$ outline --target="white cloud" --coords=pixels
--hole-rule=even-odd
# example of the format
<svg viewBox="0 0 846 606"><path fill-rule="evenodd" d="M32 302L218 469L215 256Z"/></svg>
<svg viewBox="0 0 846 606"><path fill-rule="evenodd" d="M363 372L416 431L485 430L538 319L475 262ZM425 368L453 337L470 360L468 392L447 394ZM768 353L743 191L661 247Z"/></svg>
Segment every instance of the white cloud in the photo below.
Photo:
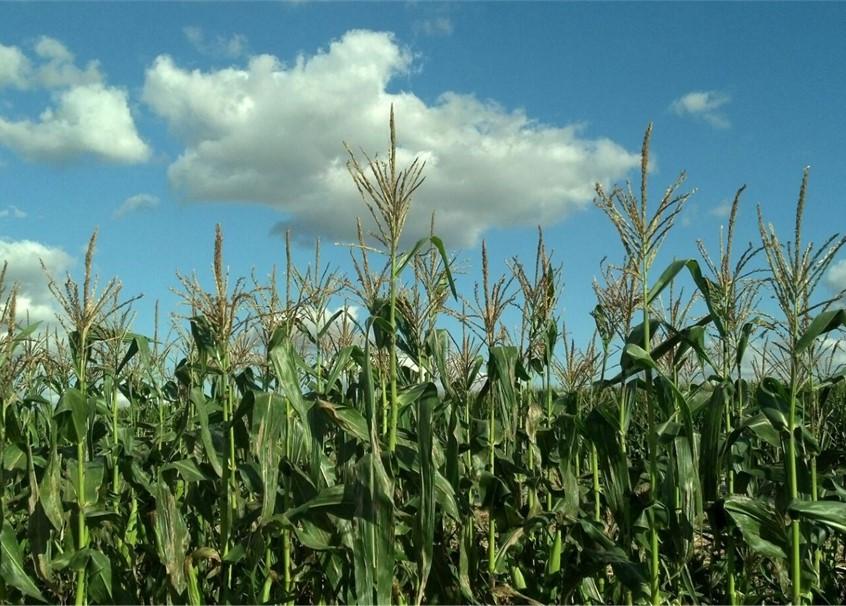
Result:
<svg viewBox="0 0 846 606"><path fill-rule="evenodd" d="M260 201L287 213L287 223L299 237L320 234L341 239L352 238L355 216L369 216L347 172L342 141L373 154L387 148L387 119L391 103L395 107L398 129L398 160L402 165L418 154L427 160L426 181L416 196L407 229L409 238L426 234L431 211L437 211L437 231L453 246L472 245L487 228L499 226L550 224L590 204L594 183L621 179L640 159L610 139L583 137L580 126L555 127L534 122L522 110L508 111L492 102L483 102L470 95L447 92L429 105L411 92L388 92L390 81L412 69L412 55L385 32L351 31L314 56L299 56L290 66L271 55L252 56L246 66L206 72L181 68L168 56L159 56L147 70L143 99L185 145L185 150L169 168L170 184L188 200Z"/></svg>
<svg viewBox="0 0 846 606"><path fill-rule="evenodd" d="M34 50L41 63L35 66L15 47L0 47L0 86L5 82L22 89L45 89L51 92L52 104L41 112L37 119L10 120L0 115L0 144L8 147L30 160L57 162L71 161L86 155L92 155L103 160L126 163L142 162L149 158L150 150L138 134L128 104L127 93L122 89L105 84L97 62L89 62L83 70L75 65L73 54L58 40L42 36L37 42ZM23 62L14 59L17 53L23 58Z"/></svg>
<svg viewBox="0 0 846 606"><path fill-rule="evenodd" d="M93 60L87 64L84 70L77 67L74 63L75 57L60 41L43 35L37 42L34 50L37 55L46 62L39 66L34 75L36 83L45 88L59 88L63 87L98 83L102 82L103 77L99 70L99 63Z"/></svg>
<svg viewBox="0 0 846 606"><path fill-rule="evenodd" d="M151 194L141 193L129 197L117 208L113 214L114 218L122 218L128 214L139 210L156 208L159 204L159 199Z"/></svg>
<svg viewBox="0 0 846 606"><path fill-rule="evenodd" d="M29 75L30 65L28 60L24 54L16 47L12 46L5 46L0 43L0 89L7 86L10 86L21 89L27 87L27 80Z"/></svg>
<svg viewBox="0 0 846 606"><path fill-rule="evenodd" d="M445 16L442 16L415 21L413 26L414 30L427 36L450 36L454 31L454 25L451 19Z"/></svg>
<svg viewBox="0 0 846 606"><path fill-rule="evenodd" d="M241 34L234 34L228 37L218 35L212 39L207 38L204 31L199 26L187 26L183 28L183 33L188 41L198 53L211 57L236 58L243 56L247 50L247 38Z"/></svg>
<svg viewBox="0 0 846 606"><path fill-rule="evenodd" d="M835 294L840 292L846 290L846 259L841 259L830 266L826 274L825 279L826 283Z"/></svg>
<svg viewBox="0 0 846 606"><path fill-rule="evenodd" d="M0 218L5 218L22 219L28 216L26 212L14 205L9 205L4 209L0 209Z"/></svg>
<svg viewBox="0 0 846 606"><path fill-rule="evenodd" d="M66 273L73 263L73 258L62 249L29 240L0 240L0 268L6 261L8 265L5 279L7 289L13 284L18 284L17 312L19 320L24 320L28 316L31 321L53 322L55 318L55 303L47 285L47 279L41 266L41 260L57 281Z"/></svg>
<svg viewBox="0 0 846 606"><path fill-rule="evenodd" d="M682 116L688 115L702 119L717 128L728 128L731 124L726 115L720 109L730 101L730 95L717 91L692 91L673 101L669 108L676 114Z"/></svg>

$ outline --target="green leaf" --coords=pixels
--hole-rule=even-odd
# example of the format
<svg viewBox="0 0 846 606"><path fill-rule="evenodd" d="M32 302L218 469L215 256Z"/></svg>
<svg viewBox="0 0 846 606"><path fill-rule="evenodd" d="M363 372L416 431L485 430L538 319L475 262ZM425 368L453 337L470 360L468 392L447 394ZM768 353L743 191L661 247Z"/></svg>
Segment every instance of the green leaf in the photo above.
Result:
<svg viewBox="0 0 846 606"><path fill-rule="evenodd" d="M457 298L457 292L450 269L450 263L445 248L441 239L436 236L430 236L419 239L409 251L401 253L398 257L394 274L394 278L399 277L402 272L411 260L418 252L423 245L429 242L435 247L444 265L444 270L453 298Z"/></svg>
<svg viewBox="0 0 846 606"><path fill-rule="evenodd" d="M694 282L697 286L702 294L714 323L721 336L725 336L725 330L722 322L719 316L715 311L712 299L712 289L711 282L702 275L701 269L697 261L692 259L678 260L673 262L668 266L649 290L647 300L649 304L672 282L678 273L684 269L688 270Z"/></svg>
<svg viewBox="0 0 846 606"><path fill-rule="evenodd" d="M278 344L270 350L269 358L278 382L284 395L289 401L300 418L304 441L311 448L319 448L320 444L312 444L312 434L309 422L309 407L303 398L300 384L298 380L296 360L292 342L288 339L280 339Z"/></svg>
<svg viewBox="0 0 846 606"><path fill-rule="evenodd" d="M94 602L103 604L114 602L112 590L112 569L110 559L103 553L95 549L91 549L87 567L88 573L89 584L87 589Z"/></svg>
<svg viewBox="0 0 846 606"><path fill-rule="evenodd" d="M335 357L326 378L327 389L333 387L341 374L347 367L352 356L353 351L356 349L356 346L349 346L341 349Z"/></svg>
<svg viewBox="0 0 846 606"><path fill-rule="evenodd" d="M105 474L105 462L100 458L87 462L85 466L85 486L84 503L86 507L94 506L99 500L99 492L103 482Z"/></svg>
<svg viewBox="0 0 846 606"><path fill-rule="evenodd" d="M506 483L496 476L486 471L480 474L479 481L479 493L482 507L490 511L497 511L509 496L511 492Z"/></svg>
<svg viewBox="0 0 846 606"><path fill-rule="evenodd" d="M784 521L770 504L762 500L741 496L733 496L726 499L724 506L726 511L737 525L750 548L763 555L776 560L786 560L788 551L788 540L785 529Z"/></svg>
<svg viewBox="0 0 846 606"><path fill-rule="evenodd" d="M795 514L802 518L819 522L840 532L846 532L846 503L835 501L811 501L795 500L789 505L788 509L791 514Z"/></svg>
<svg viewBox="0 0 846 606"><path fill-rule="evenodd" d="M209 403L200 387L196 387L191 390L191 400L193 403L199 419L201 428L201 438L208 460L218 477L223 477L223 470L219 455L216 449L211 435L209 423L208 412Z"/></svg>
<svg viewBox="0 0 846 606"><path fill-rule="evenodd" d="M359 461L355 469L355 494L356 504L353 525L353 553L356 599L359 604L390 604L392 595L394 556L394 506L391 496L392 488L386 472L379 458L368 452Z"/></svg>
<svg viewBox="0 0 846 606"><path fill-rule="evenodd" d="M34 582L24 569L22 551L17 541L13 528L7 521L3 520L0 532L0 574L6 584L14 586L26 596L44 602L46 600Z"/></svg>
<svg viewBox="0 0 846 606"><path fill-rule="evenodd" d="M88 424L88 403L86 397L77 389L70 388L64 391L57 405L54 416L66 429L68 439L74 442L78 442L86 440Z"/></svg>
<svg viewBox="0 0 846 606"><path fill-rule="evenodd" d="M324 510L336 510L339 508L352 505L348 492L344 484L337 484L332 486L321 489L319 493L311 499L304 503L288 510L284 514L284 518L290 522L294 522L305 515Z"/></svg>
<svg viewBox="0 0 846 606"><path fill-rule="evenodd" d="M115 375L119 375L123 369L135 355L140 355L141 363L142 368L147 369L151 368L151 360L148 339L142 335L136 334L129 334L124 338L130 340L130 345L122 360L115 370Z"/></svg>
<svg viewBox="0 0 846 606"><path fill-rule="evenodd" d="M811 323L806 331L801 337L796 345L796 353L801 352L808 348L816 338L826 333L846 325L846 309L838 309L823 312L816 317Z"/></svg>
<svg viewBox="0 0 846 606"><path fill-rule="evenodd" d="M366 421L357 409L347 406L336 404L323 400L318 400L316 405L320 411L324 413L329 420L335 425L347 433L364 443L369 441L369 432Z"/></svg>
<svg viewBox="0 0 846 606"><path fill-rule="evenodd" d="M263 496L261 517L262 521L267 521L273 514L275 509L279 474L279 463L281 459L281 438L285 420L286 411L283 398L277 394L271 393L256 394L253 406L251 429L251 441L254 454L258 460L263 489Z"/></svg>
<svg viewBox="0 0 846 606"><path fill-rule="evenodd" d="M192 336L198 351L205 355L213 356L216 345L216 340L213 329L206 318L202 316L191 317L190 323Z"/></svg>
<svg viewBox="0 0 846 606"><path fill-rule="evenodd" d="M433 383L428 383L429 389L418 401L417 427L418 449L420 460L420 506L417 518L418 565L418 589L416 599L417 605L421 604L432 564L435 520L435 489L434 482L435 470L432 419L434 408L438 401L437 390Z"/></svg>
<svg viewBox="0 0 846 606"><path fill-rule="evenodd" d="M720 478L722 469L722 452L720 448L720 441L723 431L723 423L726 407L730 400L730 384L722 383L716 385L706 405L702 429L701 442L700 474L702 478L703 496L706 501L712 501L717 498Z"/></svg>
<svg viewBox="0 0 846 606"><path fill-rule="evenodd" d="M176 470L185 481L196 482L209 481L214 479L205 471L192 459L181 459L162 466L160 471Z"/></svg>

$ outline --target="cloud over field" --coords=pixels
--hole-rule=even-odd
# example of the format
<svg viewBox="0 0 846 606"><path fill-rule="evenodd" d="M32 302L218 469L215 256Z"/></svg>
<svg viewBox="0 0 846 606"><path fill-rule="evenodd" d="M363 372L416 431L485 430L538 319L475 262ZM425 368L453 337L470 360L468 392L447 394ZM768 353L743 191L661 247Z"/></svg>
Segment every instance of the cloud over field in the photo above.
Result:
<svg viewBox="0 0 846 606"><path fill-rule="evenodd" d="M147 70L142 99L165 120L185 149L169 168L170 183L183 198L199 201L242 201L268 203L286 214L285 223L298 236L322 235L340 239L352 238L355 217L368 215L348 174L342 140L355 149L384 155L388 143L387 119L391 103L395 108L398 132L398 159L403 165L419 154L427 161L426 181L416 198L407 230L410 237L426 234L430 212L437 211L438 232L453 246L472 245L487 228L554 222L591 203L594 182L618 180L638 163L638 156L608 138L587 138L579 126L558 127L537 123L520 110L511 111L468 94L445 92L430 104L413 94L397 90L399 78L414 69L412 52L398 44L391 34L367 31L351 31L312 56L301 55L289 64L271 55L252 56L245 66L207 71L184 68L168 55L159 56Z"/></svg>
<svg viewBox="0 0 846 606"><path fill-rule="evenodd" d="M61 248L52 247L39 242L27 240L12 240L0 239L0 269L4 262L8 263L5 284L7 292L13 284L18 284L19 290L17 301L17 311L19 320L23 321L28 316L31 321L51 322L55 320L55 303L47 285L47 280L41 265L41 260L55 280L61 281L74 262L73 258Z"/></svg>
<svg viewBox="0 0 846 606"><path fill-rule="evenodd" d="M74 55L58 40L42 36L33 47L35 57L31 59L18 47L0 45L0 93L6 88L28 91L47 90L52 102L35 118L10 119L0 114L0 144L33 161L66 162L88 155L111 162L132 163L146 161L151 153L148 146L140 137L129 109L127 92L119 88L107 85L96 61L89 62L83 69L76 65Z"/></svg>

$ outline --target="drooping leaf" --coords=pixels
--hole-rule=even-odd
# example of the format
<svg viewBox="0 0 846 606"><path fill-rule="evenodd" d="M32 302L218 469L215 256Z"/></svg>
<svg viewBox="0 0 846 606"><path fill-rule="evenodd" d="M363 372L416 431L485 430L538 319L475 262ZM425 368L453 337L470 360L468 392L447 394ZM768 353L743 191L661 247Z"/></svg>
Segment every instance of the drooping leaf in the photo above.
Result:
<svg viewBox="0 0 846 606"><path fill-rule="evenodd" d="M266 522L273 514L275 509L279 474L279 463L282 455L281 444L281 437L284 426L286 410L283 398L273 393L263 393L255 395L253 407L251 429L251 442L254 454L258 460L263 492L261 520Z"/></svg>
<svg viewBox="0 0 846 606"><path fill-rule="evenodd" d="M788 542L784 522L770 504L762 500L736 495L727 498L723 506L740 530L746 542L750 548L763 555L776 560L786 560L788 551Z"/></svg>
<svg viewBox="0 0 846 606"><path fill-rule="evenodd" d="M28 597L42 602L46 601L40 590L24 568L22 551L18 542L11 524L3 519L0 534L0 573L5 583L16 588Z"/></svg>
<svg viewBox="0 0 846 606"><path fill-rule="evenodd" d="M662 273L653 285L648 292L647 302L650 303L672 282L678 273L686 268L703 296L707 307L712 317L715 326L721 335L725 335L725 330L719 315L715 312L712 291L712 284L702 273L698 261L691 259L673 261Z"/></svg>
<svg viewBox="0 0 846 606"><path fill-rule="evenodd" d="M824 500L813 501L795 500L789 505L788 509L792 514L796 514L801 518L819 522L840 532L846 533L846 503L838 501Z"/></svg>
<svg viewBox="0 0 846 606"><path fill-rule="evenodd" d="M39 485L39 496L45 514L52 525L57 530L61 530L63 523L63 512L61 496L61 461L60 456L57 451L53 450Z"/></svg>
<svg viewBox="0 0 846 606"><path fill-rule="evenodd" d="M799 353L810 347L815 339L824 334L840 327L846 326L846 309L836 309L822 312L812 321L805 332L800 338L796 345L796 352Z"/></svg>
<svg viewBox="0 0 846 606"><path fill-rule="evenodd" d="M329 420L335 425L360 441L365 443L369 441L369 433L366 421L359 411L353 407L336 404L323 400L318 400L316 405L320 411L324 413Z"/></svg>
<svg viewBox="0 0 846 606"><path fill-rule="evenodd" d="M177 471L182 478L186 481L195 482L209 481L213 479L206 471L202 469L194 459L180 459L164 465L160 469L162 472L170 470Z"/></svg>
<svg viewBox="0 0 846 606"><path fill-rule="evenodd" d="M74 442L80 442L86 438L88 427L88 402L85 396L77 389L69 388L63 392L57 405L54 416L65 429L68 439Z"/></svg>
<svg viewBox="0 0 846 606"><path fill-rule="evenodd" d="M179 595L186 589L186 583L184 565L189 543L188 531L175 499L168 486L164 481L159 480L154 488L155 494L156 509L153 513L154 529L157 551L161 562L166 569L172 586Z"/></svg>
<svg viewBox="0 0 846 606"><path fill-rule="evenodd" d="M191 392L191 398L200 421L201 439L209 462L218 477L223 477L223 470L219 455L213 441L210 428L208 409L210 403L205 396L201 388L195 387Z"/></svg>

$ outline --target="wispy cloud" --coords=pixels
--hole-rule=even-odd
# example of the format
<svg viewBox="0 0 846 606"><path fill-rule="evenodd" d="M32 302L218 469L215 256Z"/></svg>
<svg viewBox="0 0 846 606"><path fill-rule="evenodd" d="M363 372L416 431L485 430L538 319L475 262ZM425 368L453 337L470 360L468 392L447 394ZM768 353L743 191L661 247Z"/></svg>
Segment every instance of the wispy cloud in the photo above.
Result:
<svg viewBox="0 0 846 606"><path fill-rule="evenodd" d="M416 33L434 37L451 35L454 31L454 25L451 19L446 16L435 17L414 21L413 28Z"/></svg>
<svg viewBox="0 0 846 606"><path fill-rule="evenodd" d="M185 26L183 29L183 34L190 44L200 53L207 56L218 58L225 58L232 59L240 57L247 53L247 38L241 34L234 34L228 37L219 35L212 38L207 37L203 29L197 26Z"/></svg>
<svg viewBox="0 0 846 606"><path fill-rule="evenodd" d="M727 218L731 212L731 208L732 204L729 200L723 200L717 205L712 208L708 211L708 214L714 217L723 218Z"/></svg>
<svg viewBox="0 0 846 606"><path fill-rule="evenodd" d="M159 199L151 194L141 193L127 198L113 213L114 218L121 218L131 213L141 210L156 208L159 204Z"/></svg>
<svg viewBox="0 0 846 606"><path fill-rule="evenodd" d="M680 116L691 116L705 121L715 128L725 129L731 126L729 119L721 109L730 102L731 98L727 93L713 91L695 91L689 92L675 100L670 104L670 110Z"/></svg>
<svg viewBox="0 0 846 606"><path fill-rule="evenodd" d="M0 218L24 219L28 216L27 213L16 206L12 205L8 205L5 209L0 210Z"/></svg>

